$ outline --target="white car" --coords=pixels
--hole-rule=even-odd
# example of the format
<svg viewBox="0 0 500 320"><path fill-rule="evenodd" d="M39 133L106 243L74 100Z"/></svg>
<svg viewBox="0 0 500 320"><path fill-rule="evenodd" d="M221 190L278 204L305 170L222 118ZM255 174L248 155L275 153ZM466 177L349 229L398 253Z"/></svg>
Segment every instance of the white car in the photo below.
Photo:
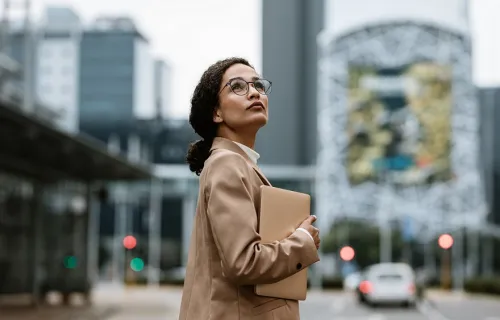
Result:
<svg viewBox="0 0 500 320"><path fill-rule="evenodd" d="M409 265L402 263L383 263L369 266L363 273L361 281L356 291L360 303L366 303L373 306L383 304L402 304L408 307L413 307L417 299L415 276L413 269Z"/></svg>

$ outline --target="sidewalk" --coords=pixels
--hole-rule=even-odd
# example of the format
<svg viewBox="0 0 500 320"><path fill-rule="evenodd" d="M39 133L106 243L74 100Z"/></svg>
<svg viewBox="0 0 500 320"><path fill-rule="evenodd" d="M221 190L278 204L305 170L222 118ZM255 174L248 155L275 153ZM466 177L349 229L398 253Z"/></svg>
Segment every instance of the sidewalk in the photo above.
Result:
<svg viewBox="0 0 500 320"><path fill-rule="evenodd" d="M27 306L22 306L10 307L4 306L0 307L0 319L3 320L139 320L159 319L166 320L177 320L182 292L182 289L178 287L164 287L153 289L145 287L128 287L108 285L100 285L94 289L92 297L92 305L88 306L42 306L35 308Z"/></svg>
<svg viewBox="0 0 500 320"><path fill-rule="evenodd" d="M113 314L117 312L117 310L112 308L92 307L53 307L46 306L35 308L27 307L3 307L0 309L1 319L4 320L77 320L93 320L106 319Z"/></svg>
<svg viewBox="0 0 500 320"><path fill-rule="evenodd" d="M101 287L96 289L93 296L94 306L102 308L114 308L119 311L106 319L111 320L129 320L165 319L163 320L177 319L179 312L180 302L183 290L179 287L162 287L158 288L138 287L108 288Z"/></svg>
<svg viewBox="0 0 500 320"><path fill-rule="evenodd" d="M453 300L453 301L466 299L469 295L469 294L464 291L451 291L440 289L427 289L425 292L425 297L430 300Z"/></svg>
<svg viewBox="0 0 500 320"><path fill-rule="evenodd" d="M450 300L454 301L468 299L480 299L499 300L500 296L498 296L476 293L471 293L464 291L451 291L440 289L426 289L426 297L430 300L445 300L450 301Z"/></svg>

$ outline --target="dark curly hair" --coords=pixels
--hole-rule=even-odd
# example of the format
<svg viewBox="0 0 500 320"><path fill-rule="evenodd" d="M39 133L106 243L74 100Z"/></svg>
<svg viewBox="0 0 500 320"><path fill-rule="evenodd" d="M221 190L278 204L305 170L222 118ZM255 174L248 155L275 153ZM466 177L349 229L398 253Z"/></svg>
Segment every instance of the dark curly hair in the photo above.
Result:
<svg viewBox="0 0 500 320"><path fill-rule="evenodd" d="M187 154L186 160L189 165L190 170L200 176L203 169L205 161L209 157L212 144L217 132L218 124L213 121L213 115L219 104L219 94L221 84L225 71L235 64L242 64L254 68L246 59L235 57L218 61L209 67L203 74L194 91L191 101L191 108L189 118L189 122L194 130L202 139L190 144Z"/></svg>

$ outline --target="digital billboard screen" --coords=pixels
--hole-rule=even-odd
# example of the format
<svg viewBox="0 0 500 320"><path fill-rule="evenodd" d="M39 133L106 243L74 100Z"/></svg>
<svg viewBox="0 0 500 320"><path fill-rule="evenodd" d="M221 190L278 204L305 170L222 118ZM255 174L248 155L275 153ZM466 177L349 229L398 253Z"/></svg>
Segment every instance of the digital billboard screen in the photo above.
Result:
<svg viewBox="0 0 500 320"><path fill-rule="evenodd" d="M355 65L349 66L348 107L348 117L347 126L348 142L346 162L350 183L354 185L370 181L408 185L421 185L450 179L452 174L450 163L451 112L452 108L451 67L427 62L409 64L400 68L385 69Z"/></svg>

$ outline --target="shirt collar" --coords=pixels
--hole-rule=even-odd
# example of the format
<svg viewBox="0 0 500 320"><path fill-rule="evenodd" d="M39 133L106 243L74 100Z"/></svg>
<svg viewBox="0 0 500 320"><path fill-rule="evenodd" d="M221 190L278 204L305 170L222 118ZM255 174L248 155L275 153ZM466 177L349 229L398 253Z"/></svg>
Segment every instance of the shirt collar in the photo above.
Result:
<svg viewBox="0 0 500 320"><path fill-rule="evenodd" d="M240 143L232 141L236 144L243 150L254 164L257 164L257 161L260 157L260 155L254 150Z"/></svg>

